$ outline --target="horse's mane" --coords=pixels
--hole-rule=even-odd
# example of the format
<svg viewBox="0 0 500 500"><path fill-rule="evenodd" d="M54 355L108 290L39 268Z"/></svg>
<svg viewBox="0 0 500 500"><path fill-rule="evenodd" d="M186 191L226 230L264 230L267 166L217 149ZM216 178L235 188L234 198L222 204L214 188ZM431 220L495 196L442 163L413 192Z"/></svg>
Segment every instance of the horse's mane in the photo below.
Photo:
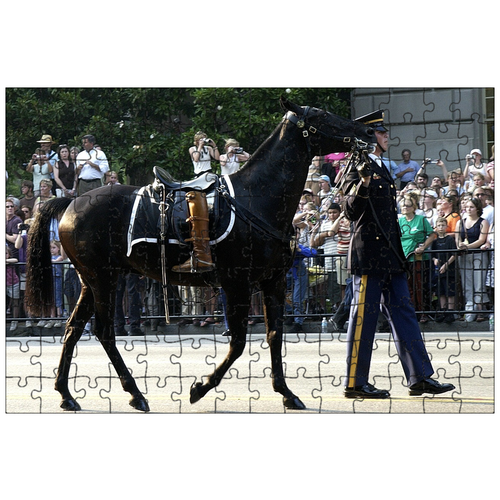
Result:
<svg viewBox="0 0 500 500"><path fill-rule="evenodd" d="M240 172L245 173L247 170L252 168L255 162L259 160L262 155L267 155L271 147L270 143L274 140L276 135L278 135L280 140L282 139L288 120L283 119L277 126L274 130L258 147L255 151L245 163L235 174Z"/></svg>

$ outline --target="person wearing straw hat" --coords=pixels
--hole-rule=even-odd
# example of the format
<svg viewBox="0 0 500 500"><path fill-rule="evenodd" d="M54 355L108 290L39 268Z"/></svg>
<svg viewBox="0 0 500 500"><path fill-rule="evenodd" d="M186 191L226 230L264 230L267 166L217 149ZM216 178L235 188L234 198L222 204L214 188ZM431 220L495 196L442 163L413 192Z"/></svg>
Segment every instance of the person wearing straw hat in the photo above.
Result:
<svg viewBox="0 0 500 500"><path fill-rule="evenodd" d="M50 167L50 172L49 174L53 184L52 189L52 193L56 196L56 185L54 179L54 170L59 158L56 152L51 148L55 143L51 135L44 134L38 142L43 152L42 154L46 156L46 160Z"/></svg>
<svg viewBox="0 0 500 500"><path fill-rule="evenodd" d="M51 135L44 134L41 139L36 142L40 144L40 147L43 151L47 158L47 160L53 168L58 160L58 156L56 152L52 150L52 145L55 144L53 140Z"/></svg>

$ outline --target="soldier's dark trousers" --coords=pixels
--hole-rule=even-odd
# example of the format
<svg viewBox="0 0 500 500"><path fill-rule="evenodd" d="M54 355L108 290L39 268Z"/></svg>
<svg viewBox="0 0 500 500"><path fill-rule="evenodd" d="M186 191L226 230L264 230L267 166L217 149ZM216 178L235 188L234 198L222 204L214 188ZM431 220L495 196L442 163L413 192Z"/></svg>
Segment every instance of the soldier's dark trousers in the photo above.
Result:
<svg viewBox="0 0 500 500"><path fill-rule="evenodd" d="M378 317L381 310L389 322L395 344L408 384L412 385L419 381L432 375L433 371L422 337L414 307L411 303L407 277L405 273L394 274L353 276L353 298L351 303L349 327L347 334L347 363L346 386L351 388L364 385L369 382L369 375L372 352Z"/></svg>

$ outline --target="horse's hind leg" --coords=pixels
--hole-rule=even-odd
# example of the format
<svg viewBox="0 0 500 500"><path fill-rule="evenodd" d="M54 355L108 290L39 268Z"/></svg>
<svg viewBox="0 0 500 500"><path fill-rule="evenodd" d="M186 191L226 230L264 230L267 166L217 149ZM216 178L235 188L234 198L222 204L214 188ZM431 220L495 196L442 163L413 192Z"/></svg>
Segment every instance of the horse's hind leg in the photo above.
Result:
<svg viewBox="0 0 500 500"><path fill-rule="evenodd" d="M61 394L62 400L60 406L64 411L77 411L82 410L80 406L70 393L68 385L69 372L75 346L82 334L85 325L90 319L93 313L93 294L88 286L82 283L82 288L79 300L66 324L62 351L57 373L55 385L55 389Z"/></svg>
<svg viewBox="0 0 500 500"><path fill-rule="evenodd" d="M99 289L94 288L94 294L96 298L96 327L95 334L101 343L114 367L118 375L124 391L129 392L132 397L129 402L130 406L138 410L146 412L150 411L148 403L139 389L132 375L125 364L121 355L117 349L114 330L114 321L116 281L116 277L110 276L110 280L104 280L101 274L99 281Z"/></svg>
<svg viewBox="0 0 500 500"><path fill-rule="evenodd" d="M286 408L295 409L305 409L306 407L302 402L287 386L283 371L282 353L283 333L283 325L284 293L281 301L275 294L264 293L265 318L267 335L267 341L270 349L272 368L272 382L274 391L283 395L283 403Z"/></svg>

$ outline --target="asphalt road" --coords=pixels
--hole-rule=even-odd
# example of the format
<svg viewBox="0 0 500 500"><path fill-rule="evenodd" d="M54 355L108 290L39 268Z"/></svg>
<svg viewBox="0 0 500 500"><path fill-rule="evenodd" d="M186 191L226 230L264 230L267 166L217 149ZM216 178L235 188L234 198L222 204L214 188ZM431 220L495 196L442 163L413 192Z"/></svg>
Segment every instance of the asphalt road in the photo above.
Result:
<svg viewBox="0 0 500 500"><path fill-rule="evenodd" d="M194 405L189 403L189 390L192 383L211 373L227 352L229 341L216 330L202 334L152 335L118 338L117 345L126 363L149 402L151 413L324 413L337 414L372 413L494 413L494 347L493 334L489 332L447 332L425 333L425 340L439 381L454 383L456 390L438 397L409 397L393 342L388 334L377 334L373 356L371 375L376 386L391 391L391 399L377 401L344 399L343 394L345 363L345 334L328 333L286 334L283 353L288 386L306 405L307 409L300 412L284 409L281 396L273 391L271 386L269 349L262 333L249 334L245 354L236 361L219 386ZM26 337L8 338L6 342L6 397L5 408L7 413L62 413L59 394L53 389L56 369L62 349L61 336L32 338ZM70 389L82 407L82 413L140 413L128 406L129 394L122 390L120 382L103 349L95 338L82 338L78 345L70 373Z"/></svg>

